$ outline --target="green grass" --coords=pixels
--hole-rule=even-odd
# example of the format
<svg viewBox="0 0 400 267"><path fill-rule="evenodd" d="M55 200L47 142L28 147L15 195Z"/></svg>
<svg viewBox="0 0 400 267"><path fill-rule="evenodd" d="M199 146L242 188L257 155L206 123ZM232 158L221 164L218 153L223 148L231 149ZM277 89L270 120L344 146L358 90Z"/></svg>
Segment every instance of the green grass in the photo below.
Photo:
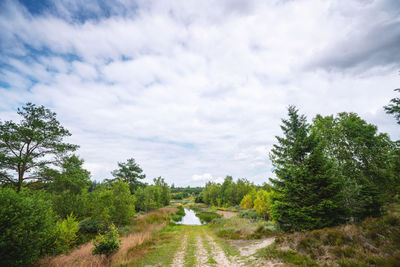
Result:
<svg viewBox="0 0 400 267"><path fill-rule="evenodd" d="M171 265L173 260L173 256L180 246L181 242L181 238L184 234L185 228L179 225L173 226L169 225L154 236L156 241L143 244L138 250L139 256L142 249L144 256L131 263L130 267L131 266L139 267L151 265L163 266L167 266Z"/></svg>
<svg viewBox="0 0 400 267"><path fill-rule="evenodd" d="M188 239L187 246L184 258L185 262L185 267L191 267L195 265L196 263L196 244L197 238L199 235L200 228L197 226L185 226L188 232Z"/></svg>

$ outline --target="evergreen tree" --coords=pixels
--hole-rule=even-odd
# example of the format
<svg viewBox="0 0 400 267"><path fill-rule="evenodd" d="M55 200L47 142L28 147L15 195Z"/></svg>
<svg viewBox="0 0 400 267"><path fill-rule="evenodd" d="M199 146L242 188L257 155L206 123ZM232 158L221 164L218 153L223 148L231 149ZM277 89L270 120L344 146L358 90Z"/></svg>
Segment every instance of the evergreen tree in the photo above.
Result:
<svg viewBox="0 0 400 267"><path fill-rule="evenodd" d="M304 115L299 115L297 110L293 105L288 108L289 119L283 119L281 128L284 134L284 137L277 137L278 143L273 147L270 157L273 163L276 179L271 179L274 186L275 193L271 210L272 216L277 223L279 227L285 231L293 231L315 229L334 225L340 222L343 214L340 204L339 186L334 176L335 172L332 162L324 155L323 145L315 134L309 134L309 126Z"/></svg>
<svg viewBox="0 0 400 267"><path fill-rule="evenodd" d="M129 184L131 193L133 194L138 188L144 185L140 180L143 180L146 176L141 168L135 161L135 159L131 158L129 159L128 159L126 163L120 163L119 161L118 165L119 169L117 169L111 172L115 179L109 180L109 182L114 182L117 180L121 180Z"/></svg>

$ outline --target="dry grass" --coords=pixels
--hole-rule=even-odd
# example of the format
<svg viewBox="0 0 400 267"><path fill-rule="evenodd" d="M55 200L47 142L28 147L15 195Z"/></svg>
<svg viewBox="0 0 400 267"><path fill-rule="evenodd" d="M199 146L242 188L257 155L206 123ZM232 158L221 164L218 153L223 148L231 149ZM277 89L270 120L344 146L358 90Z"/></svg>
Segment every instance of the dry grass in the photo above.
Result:
<svg viewBox="0 0 400 267"><path fill-rule="evenodd" d="M48 257L44 258L39 261L39 266L58 267L100 267L124 264L130 263L134 257L144 255L135 255L135 248L147 242L152 240L153 233L157 232L165 226L168 219L168 214L177 210L176 208L164 208L142 215L135 219L132 226L134 232L126 236L121 237L122 244L117 252L108 258L103 255L93 255L92 252L93 246L92 241L73 250L69 254L65 254L54 257Z"/></svg>

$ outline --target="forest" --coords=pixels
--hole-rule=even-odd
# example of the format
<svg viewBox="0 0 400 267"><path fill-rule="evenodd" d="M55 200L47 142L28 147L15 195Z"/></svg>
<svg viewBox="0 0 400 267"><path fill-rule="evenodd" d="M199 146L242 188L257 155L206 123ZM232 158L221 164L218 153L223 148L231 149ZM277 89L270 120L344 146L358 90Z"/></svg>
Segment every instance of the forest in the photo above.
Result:
<svg viewBox="0 0 400 267"><path fill-rule="evenodd" d="M275 176L270 178L262 185L256 185L245 178L235 179L228 175L222 183L207 182L204 187L181 187L169 186L162 177L154 178L152 184L143 183L146 176L134 157L118 163L108 178L101 182L92 181L90 172L83 167L84 160L77 155L78 146L64 141L72 134L57 121L56 113L42 106L28 103L17 110L20 121L0 121L0 223L2 230L0 234L0 266L24 266L37 263L41 258L69 253L73 249L89 242L95 244L91 254L111 256L121 247L120 234L139 231L131 225L133 221L141 216L171 205L171 199L178 202L185 198L193 204L206 206L193 206L199 217L207 221L214 228L222 227L217 236L234 239L241 235L235 228L230 232L224 225L228 219L221 220L215 210L239 212L238 217L263 222L255 237L268 233L288 233L300 233L348 224L364 223L365 219L386 217L389 204L400 203L400 142L391 140L387 134L379 132L377 127L367 122L355 113L344 112L328 116L316 115L311 122L294 106L289 106L281 125L282 135L276 137L276 142L269 154ZM393 98L384 108L400 125L400 98ZM384 266L396 266L400 251L393 249L392 265L386 262ZM180 219L185 213L181 206L174 216ZM397 227L399 220L396 216L390 223ZM398 229L392 235L399 236Z"/></svg>

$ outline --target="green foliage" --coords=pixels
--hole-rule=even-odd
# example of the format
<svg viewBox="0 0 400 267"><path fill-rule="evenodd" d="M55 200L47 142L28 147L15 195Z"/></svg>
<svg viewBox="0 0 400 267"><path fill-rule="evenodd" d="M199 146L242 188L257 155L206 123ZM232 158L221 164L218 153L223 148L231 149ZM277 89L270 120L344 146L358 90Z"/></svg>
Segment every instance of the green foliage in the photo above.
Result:
<svg viewBox="0 0 400 267"><path fill-rule="evenodd" d="M55 237L54 248L53 252L57 254L66 252L70 249L75 245L76 245L77 239L77 233L79 230L79 223L73 215L72 214L69 216L67 216L67 218L63 220L57 222L55 228Z"/></svg>
<svg viewBox="0 0 400 267"><path fill-rule="evenodd" d="M0 188L0 266L26 266L46 253L54 232L54 214L51 208L51 203L42 199L39 193L33 195L23 190L18 195L14 190L7 188Z"/></svg>
<svg viewBox="0 0 400 267"><path fill-rule="evenodd" d="M270 209L271 203L271 193L266 191L262 189L261 189L257 192L256 197L256 198L254 201L254 210L262 217L267 219L269 216Z"/></svg>
<svg viewBox="0 0 400 267"><path fill-rule="evenodd" d="M390 114L394 116L398 124L400 124L400 98L393 98L390 102L390 104L384 107L386 113ZM394 90L400 92L400 88L396 89Z"/></svg>
<svg viewBox="0 0 400 267"><path fill-rule="evenodd" d="M121 244L121 241L118 239L119 237L118 231L116 227L112 224L109 229L104 235L100 234L97 236L93 244L94 244L94 248L92 252L94 254L102 254L107 256L107 257L118 251Z"/></svg>
<svg viewBox="0 0 400 267"><path fill-rule="evenodd" d="M255 220L264 219L264 218L260 216L258 212L257 212L253 209L250 209L243 211L238 214L239 219L240 218L244 218L252 220Z"/></svg>
<svg viewBox="0 0 400 267"><path fill-rule="evenodd" d="M47 109L43 106L37 106L31 103L27 103L26 105L18 109L18 114L22 117L21 121L17 123L10 121L0 122L0 181L3 183L9 183L16 186L18 193L25 182L41 181L38 174L43 168L57 162L57 157L71 151L75 151L78 146L62 142L64 138L70 136L69 131L62 127L56 118L56 114Z"/></svg>
<svg viewBox="0 0 400 267"><path fill-rule="evenodd" d="M240 204L244 196L250 192L254 187L254 185L245 179L238 179L237 182L233 182L233 178L231 176L227 176L222 184L223 185L211 182L208 182L202 192L202 199L206 204L219 207L223 207L236 206Z"/></svg>
<svg viewBox="0 0 400 267"><path fill-rule="evenodd" d="M129 184L130 189L132 194L140 187L144 184L139 180L143 180L146 176L143 172L143 171L133 158L131 158L126 161L126 163L120 163L119 161L118 165L119 169L112 171L112 175L113 175L115 179L114 180L110 180L110 182L113 182L117 180L121 180Z"/></svg>
<svg viewBox="0 0 400 267"><path fill-rule="evenodd" d="M170 190L168 186L165 182L163 178L159 177L160 178L154 179L154 185L150 185L143 188L138 188L135 193L136 200L136 211L143 211L148 212L146 211L154 210L163 206L169 205L171 197Z"/></svg>
<svg viewBox="0 0 400 267"><path fill-rule="evenodd" d="M195 214L200 220L203 223L208 223L215 219L218 219L222 217L222 216L214 212L199 212Z"/></svg>
<svg viewBox="0 0 400 267"><path fill-rule="evenodd" d="M176 212L172 215L171 214L171 218L174 222L178 222L182 220L183 216L185 216L185 212L183 207L181 206L179 206L177 207L178 211Z"/></svg>
<svg viewBox="0 0 400 267"><path fill-rule="evenodd" d="M338 183L334 178L334 167L332 162L328 159L324 153L324 146L320 139L314 134L309 132L309 126L306 122L305 116L298 114L298 110L291 105L288 110L289 119L282 120L283 124L281 127L285 137L277 137L278 144L274 145L270 156L274 167L274 171L277 177L276 179L271 179L274 186L275 193L271 210L271 215L281 229L285 231L291 231L320 228L340 223L342 219L341 199L339 193L340 189Z"/></svg>
<svg viewBox="0 0 400 267"><path fill-rule="evenodd" d="M91 198L91 211L92 217L101 220L106 225L113 223L120 225L124 225L129 224L131 220L135 214L135 197L131 195L128 184L122 181L118 181L113 183L111 187L107 187L101 188L92 192L90 196Z"/></svg>
<svg viewBox="0 0 400 267"><path fill-rule="evenodd" d="M343 199L342 205L346 208L349 219L359 221L368 216L379 216L382 204L385 198L387 199L396 192L396 186L399 182L398 171L396 174L396 166L399 166L399 148L390 139L386 134L378 133L377 127L368 123L360 118L357 114L351 113L340 113L335 117L331 116L323 117L317 114L313 124L312 131L324 140L326 153L335 166L335 170L334 174L340 182Z"/></svg>
<svg viewBox="0 0 400 267"><path fill-rule="evenodd" d="M102 220L99 218L89 217L79 222L79 228L81 232L85 233L89 233L89 234L93 233L97 233L101 232L105 230L105 226L103 220Z"/></svg>

